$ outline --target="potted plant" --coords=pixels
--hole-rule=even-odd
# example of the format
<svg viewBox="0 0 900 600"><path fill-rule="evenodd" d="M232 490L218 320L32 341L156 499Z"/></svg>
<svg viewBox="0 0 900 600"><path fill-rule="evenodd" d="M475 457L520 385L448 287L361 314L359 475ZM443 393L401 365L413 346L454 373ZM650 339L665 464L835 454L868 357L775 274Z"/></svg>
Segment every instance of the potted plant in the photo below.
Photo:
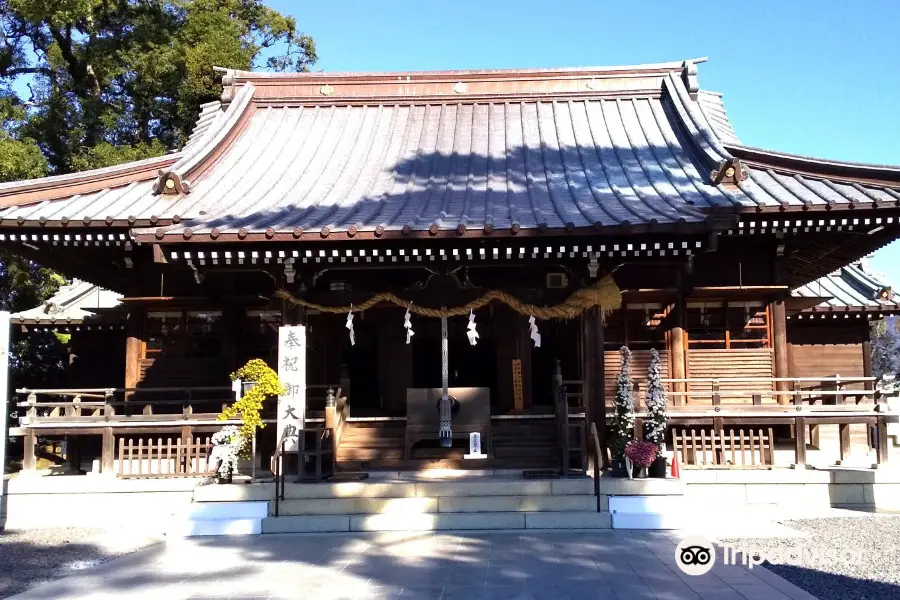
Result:
<svg viewBox="0 0 900 600"><path fill-rule="evenodd" d="M621 368L617 380L614 411L610 433L610 446L612 454L613 474L617 476L626 476L627 472L624 463L626 446L632 437L634 424L634 406L632 393L631 364L631 351L624 345L620 350L621 358Z"/></svg>
<svg viewBox="0 0 900 600"><path fill-rule="evenodd" d="M262 360L257 358L249 361L241 368L230 374L230 380L235 381L240 380L242 394L233 404L225 408L218 416L219 420L241 419L241 425L239 431L243 444L239 450L239 458L255 461L253 451L256 429L265 427L261 415L264 403L268 398L275 397L286 393L286 389L279 379L277 373Z"/></svg>
<svg viewBox="0 0 900 600"><path fill-rule="evenodd" d="M658 453L658 446L652 442L640 440L632 440L625 446L625 456L633 464L633 477L646 477L646 470L654 461L657 457Z"/></svg>
<svg viewBox="0 0 900 600"><path fill-rule="evenodd" d="M212 449L209 455L209 461L216 464L217 483L231 483L233 475L237 468L238 460L241 453L246 445L246 440L237 426L226 426L211 436Z"/></svg>
<svg viewBox="0 0 900 600"><path fill-rule="evenodd" d="M656 459L648 468L650 477L661 478L666 478L666 459L663 453L665 449L667 426L667 401L661 380L659 355L656 349L651 349L651 359L648 371L648 385L645 400L648 416L644 426L644 439L655 444L658 450Z"/></svg>

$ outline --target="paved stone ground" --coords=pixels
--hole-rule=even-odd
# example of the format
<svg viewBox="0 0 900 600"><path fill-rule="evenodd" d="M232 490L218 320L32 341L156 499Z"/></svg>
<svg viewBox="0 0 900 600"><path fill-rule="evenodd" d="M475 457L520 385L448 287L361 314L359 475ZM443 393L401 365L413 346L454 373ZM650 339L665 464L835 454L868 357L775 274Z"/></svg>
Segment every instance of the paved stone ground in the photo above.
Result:
<svg viewBox="0 0 900 600"><path fill-rule="evenodd" d="M72 528L52 528L0 531L0 599L23 591L36 585L95 567L107 561L162 541L163 538L149 533L131 530Z"/></svg>
<svg viewBox="0 0 900 600"><path fill-rule="evenodd" d="M147 598L306 598L320 600L343 598L501 599L720 600L814 600L812 596L763 569L716 565L710 573L696 577L685 575L674 564L676 537L650 532L610 531L606 532L424 533L345 535L281 535L183 540L158 545L33 589L14 598L26 599Z"/></svg>

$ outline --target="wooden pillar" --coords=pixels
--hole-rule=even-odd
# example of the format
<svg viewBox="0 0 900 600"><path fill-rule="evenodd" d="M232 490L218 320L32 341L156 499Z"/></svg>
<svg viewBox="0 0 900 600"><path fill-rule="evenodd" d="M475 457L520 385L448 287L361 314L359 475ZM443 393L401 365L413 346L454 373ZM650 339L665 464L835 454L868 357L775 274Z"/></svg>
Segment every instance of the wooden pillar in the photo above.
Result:
<svg viewBox="0 0 900 600"><path fill-rule="evenodd" d="M686 379L686 351L685 342L685 305L684 298L680 295L676 298L673 310L673 323L670 330L671 350L670 356L673 379ZM675 383L672 391L681 392L687 391L687 385L683 383ZM687 397L680 395L674 397L673 404L677 405L687 403Z"/></svg>
<svg viewBox="0 0 900 600"><path fill-rule="evenodd" d="M881 465L888 463L889 453L889 445L887 425L887 421L885 417L878 417L876 427L877 438L876 442L877 444L876 451L877 463Z"/></svg>
<svg viewBox="0 0 900 600"><path fill-rule="evenodd" d="M126 323L125 371L124 384L126 388L133 388L137 386L141 376L141 364L143 348L143 340L144 324L146 316L146 310L142 308L134 308L128 315Z"/></svg>
<svg viewBox="0 0 900 600"><path fill-rule="evenodd" d="M771 304L774 354L774 372L776 378L786 378L790 376L788 364L788 354L786 328L786 321L785 304L782 299ZM788 382L776 382L776 391L785 391L789 389ZM778 395L778 402L781 404L790 404L790 396L786 395Z"/></svg>
<svg viewBox="0 0 900 600"><path fill-rule="evenodd" d="M582 371L584 383L584 400L586 420L585 434L590 436L590 423L596 424L600 445L602 468L606 468L608 461L606 446L606 416L604 362L604 332L602 318L599 308L594 307L584 312L581 319L582 323L583 360ZM589 469L596 459L594 450L589 455ZM593 444L589 442L588 447L593 449Z"/></svg>
<svg viewBox="0 0 900 600"><path fill-rule="evenodd" d="M113 431L113 428L109 427L104 427L102 435L101 460L101 473L105 475L112 475L113 471L115 446Z"/></svg>
<svg viewBox="0 0 900 600"><path fill-rule="evenodd" d="M36 458L35 454L36 440L36 434L34 430L30 428L27 428L23 437L23 458L22 471L28 473L33 473L36 469Z"/></svg>
<svg viewBox="0 0 900 600"><path fill-rule="evenodd" d="M802 466L806 464L806 434L807 432L806 417L797 417L795 420L795 465Z"/></svg>
<svg viewBox="0 0 900 600"><path fill-rule="evenodd" d="M845 424L838 424L839 431L840 457L838 464L842 464L850 455L851 448L850 425L845 423Z"/></svg>

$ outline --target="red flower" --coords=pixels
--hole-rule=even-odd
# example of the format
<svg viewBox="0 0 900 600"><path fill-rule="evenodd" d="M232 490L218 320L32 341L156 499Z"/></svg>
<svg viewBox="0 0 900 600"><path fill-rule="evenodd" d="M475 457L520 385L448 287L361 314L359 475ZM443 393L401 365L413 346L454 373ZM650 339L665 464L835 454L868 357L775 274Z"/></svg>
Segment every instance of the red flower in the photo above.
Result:
<svg viewBox="0 0 900 600"><path fill-rule="evenodd" d="M656 458L658 453L658 449L657 445L651 442L638 440L632 440L627 445L625 449L625 455L632 463L641 467L648 467L653 463Z"/></svg>

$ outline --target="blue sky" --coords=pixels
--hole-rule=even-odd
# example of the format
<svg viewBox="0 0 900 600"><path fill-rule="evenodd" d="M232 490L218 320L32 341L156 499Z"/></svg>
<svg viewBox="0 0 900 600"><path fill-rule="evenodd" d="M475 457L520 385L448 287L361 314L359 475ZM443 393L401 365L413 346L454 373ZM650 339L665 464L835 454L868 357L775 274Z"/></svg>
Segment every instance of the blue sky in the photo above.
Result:
<svg viewBox="0 0 900 600"><path fill-rule="evenodd" d="M699 66L700 87L723 93L729 115L744 144L809 155L864 162L900 164L900 46L896 24L900 23L900 1L758 0L748 4L692 1L526 0L454 0L448 3L423 0L371 0L300 2L289 0L267 0L267 4L295 16L301 29L315 39L321 59L316 68L328 71L408 70L616 65L667 61L706 56L710 61ZM900 241L876 253L871 264L900 289Z"/></svg>

